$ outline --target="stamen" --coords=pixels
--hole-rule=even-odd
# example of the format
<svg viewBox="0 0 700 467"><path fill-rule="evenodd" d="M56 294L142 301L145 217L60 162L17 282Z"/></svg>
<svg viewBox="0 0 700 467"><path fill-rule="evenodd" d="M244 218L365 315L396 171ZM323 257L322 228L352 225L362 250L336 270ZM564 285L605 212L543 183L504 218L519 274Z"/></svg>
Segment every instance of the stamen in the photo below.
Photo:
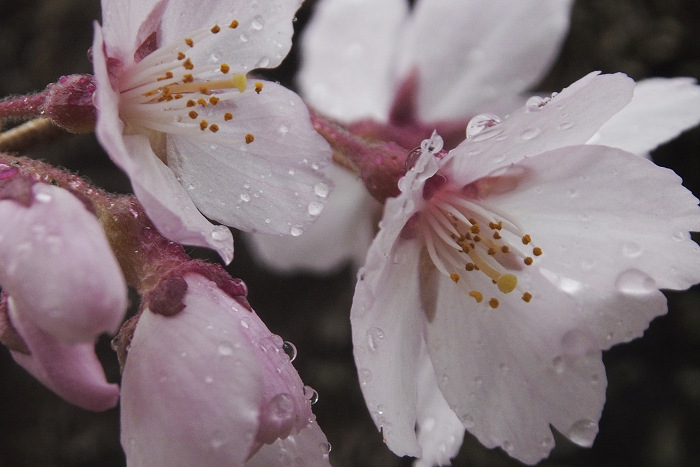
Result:
<svg viewBox="0 0 700 467"><path fill-rule="evenodd" d="M223 74L227 74L230 70L230 66L224 63L220 66L220 70Z"/></svg>
<svg viewBox="0 0 700 467"><path fill-rule="evenodd" d="M211 32L214 34L220 32L221 28L217 25L216 25L211 28Z"/></svg>
<svg viewBox="0 0 700 467"><path fill-rule="evenodd" d="M233 119L233 114L229 112L226 112L224 115L224 119L225 121L229 121L229 120Z"/></svg>
<svg viewBox="0 0 700 467"><path fill-rule="evenodd" d="M230 24L229 27L230 28L234 29L238 27L239 23L238 21L234 19Z"/></svg>
<svg viewBox="0 0 700 467"><path fill-rule="evenodd" d="M528 303L530 302L532 298L532 294L528 293L530 292L525 292L522 297L522 300Z"/></svg>
<svg viewBox="0 0 700 467"><path fill-rule="evenodd" d="M256 82L254 86L255 86L255 92L259 95L263 88L263 83L261 82Z"/></svg>
<svg viewBox="0 0 700 467"><path fill-rule="evenodd" d="M249 133L247 135L246 133L245 140L246 144L251 144L254 140L254 135Z"/></svg>
<svg viewBox="0 0 700 467"><path fill-rule="evenodd" d="M201 130L204 131L208 126L208 122L205 120L201 120L200 125Z"/></svg>
<svg viewBox="0 0 700 467"><path fill-rule="evenodd" d="M177 55L177 60L180 61L186 58L186 56L183 52L179 51Z"/></svg>
<svg viewBox="0 0 700 467"><path fill-rule="evenodd" d="M237 88L241 93L245 91L247 86L247 80L245 75L243 74L234 74L231 81L232 81L233 87Z"/></svg>
<svg viewBox="0 0 700 467"><path fill-rule="evenodd" d="M477 303L481 303L483 299L483 295L480 292L476 291L471 291L467 294L472 297L476 300Z"/></svg>
<svg viewBox="0 0 700 467"><path fill-rule="evenodd" d="M495 298L491 298L489 301L489 306L494 309L498 308L499 304L499 300Z"/></svg>
<svg viewBox="0 0 700 467"><path fill-rule="evenodd" d="M460 279L460 275L456 273L452 273L451 275L450 273L450 278L456 283L458 283Z"/></svg>
<svg viewBox="0 0 700 467"><path fill-rule="evenodd" d="M219 129L218 125L214 124L211 124L209 127L210 131L213 131L211 132L216 133Z"/></svg>
<svg viewBox="0 0 700 467"><path fill-rule="evenodd" d="M194 43L192 39L190 38L185 38L185 42L189 47L193 47Z"/></svg>

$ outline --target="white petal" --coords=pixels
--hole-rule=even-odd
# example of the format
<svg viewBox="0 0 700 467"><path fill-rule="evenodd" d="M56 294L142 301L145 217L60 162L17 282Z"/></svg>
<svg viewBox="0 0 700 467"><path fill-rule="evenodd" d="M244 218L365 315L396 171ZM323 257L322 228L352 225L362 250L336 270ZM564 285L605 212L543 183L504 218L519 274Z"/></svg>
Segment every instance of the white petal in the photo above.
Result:
<svg viewBox="0 0 700 467"><path fill-rule="evenodd" d="M583 144L608 120L628 103L632 97L634 82L623 74L603 75L591 73L568 87L541 107L525 107L516 111L501 123L486 130L466 140L450 152L448 161L453 167L445 167L454 173L455 181L466 184L527 157L533 156L550 149L576 144Z"/></svg>
<svg viewBox="0 0 700 467"><path fill-rule="evenodd" d="M391 65L394 59L400 28L407 14L407 2L403 0L325 0L317 3L313 17L302 36L302 54L303 60L298 79L301 91L309 105L330 116L345 122L366 118L386 120L392 102L396 84Z"/></svg>
<svg viewBox="0 0 700 467"><path fill-rule="evenodd" d="M572 0L554 0L529 2L462 0L423 0L418 2L408 23L399 53L398 75L405 77L417 66L420 80L419 113L424 120L463 118L483 103L505 95L521 93L541 79L554 59L567 32Z"/></svg>
<svg viewBox="0 0 700 467"><path fill-rule="evenodd" d="M535 279L522 285L534 295L531 303L522 302L519 293L499 294L500 306L494 311L485 302L478 304L448 277L440 275L437 302L425 311L434 318L428 321L426 336L429 352L438 377L437 381L446 400L472 433L487 447L500 446L512 456L528 464L533 464L547 456L554 445L550 424L579 444L590 445L597 431L597 425L605 398L605 375L599 347L577 315L578 310L563 293L543 279ZM476 274L469 285L485 293L497 288L485 280L478 281L484 274Z"/></svg>
<svg viewBox="0 0 700 467"><path fill-rule="evenodd" d="M700 124L700 86L695 85L695 80L690 78L680 78L670 79L657 78L640 81L636 84L632 100L626 107L608 121L591 139L588 143L617 147L641 155L645 155L660 145L676 137L683 131Z"/></svg>
<svg viewBox="0 0 700 467"><path fill-rule="evenodd" d="M464 436L465 427L460 420L449 406L438 387L435 373L429 357L425 355L422 359L422 363L417 381L418 389L418 402L417 429L418 441L422 451L422 457L414 462L414 467L431 467L437 465L450 465L450 459L458 453ZM473 422L466 418L464 423L470 427Z"/></svg>
<svg viewBox="0 0 700 467"><path fill-rule="evenodd" d="M333 182L334 188L329 197L328 202L317 220L299 237L284 237L258 234L245 236L255 256L267 266L278 272L309 271L319 273L333 270L350 261L358 268L365 259L367 251L374 235L374 225L379 206L368 193L357 177L346 170L335 165L330 165L323 171Z"/></svg>
<svg viewBox="0 0 700 467"><path fill-rule="evenodd" d="M261 94L250 91L235 94L231 100L201 109L202 118L207 118L209 111L219 116L229 107L235 118L227 122L207 119L210 123L218 122L220 130L216 133L206 132L206 138L201 140L184 135L169 135L167 141L168 163L185 186L192 187L189 194L197 207L207 216L224 224L246 231L285 234L300 232L317 217L310 212L310 206L324 205L329 187L319 169L331 161L331 153L328 143L312 128L307 109L296 94L274 83L265 82ZM254 136L254 141L247 145L244 136L249 133Z"/></svg>
<svg viewBox="0 0 700 467"><path fill-rule="evenodd" d="M38 183L32 186L33 202L27 207L11 200L0 200L0 265L0 284L29 318L45 332L66 343L89 342L90 346L101 333L116 333L126 311L127 303L126 283L118 263L97 218L85 208L83 203L66 190L52 185Z"/></svg>
<svg viewBox="0 0 700 467"><path fill-rule="evenodd" d="M150 218L162 234L173 241L212 248L218 251L224 261L229 263L233 256L233 239L231 233L225 228L212 225L196 208L182 186L178 182L171 170L166 167L154 153L146 136L139 135L123 136L124 126L119 116L119 95L111 86L104 53L100 26L95 24L95 39L93 47L93 55L96 79L98 84L96 93L98 114L96 129L96 136L113 161L129 175L134 191Z"/></svg>
<svg viewBox="0 0 700 467"><path fill-rule="evenodd" d="M154 20L153 24L147 25L146 29L156 30L159 18L167 1L159 0L144 0L140 1L126 0L101 0L102 12L102 21L107 51L110 57L116 58L128 62L134 59L133 53L145 38L138 34L148 19Z"/></svg>
<svg viewBox="0 0 700 467"><path fill-rule="evenodd" d="M285 439L277 441L270 445L265 445L249 460L245 463L245 467L268 467L278 465L303 465L309 467L329 466L328 453L331 447L317 423L313 422L295 435L291 435Z"/></svg>
<svg viewBox="0 0 700 467"><path fill-rule="evenodd" d="M198 276L189 276L184 310L172 317L157 315L148 310L144 311L136 328L126 362L122 380L121 440L130 466L203 466L242 465L254 441L262 402L264 381L257 356L260 352L250 341L239 311L228 310L226 306L241 307L212 284Z"/></svg>

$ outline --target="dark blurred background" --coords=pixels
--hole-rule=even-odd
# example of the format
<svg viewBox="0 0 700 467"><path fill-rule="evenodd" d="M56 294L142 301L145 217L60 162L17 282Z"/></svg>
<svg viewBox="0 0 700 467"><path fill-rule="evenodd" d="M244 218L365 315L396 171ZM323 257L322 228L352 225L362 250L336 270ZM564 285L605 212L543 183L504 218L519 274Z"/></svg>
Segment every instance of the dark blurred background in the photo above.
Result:
<svg viewBox="0 0 700 467"><path fill-rule="evenodd" d="M604 353L609 383L599 434L592 449L581 449L557 434L557 447L542 466L700 466L700 287L684 292L668 293L669 314L654 321L644 338ZM348 316L354 279L350 266L323 278L308 276L283 277L264 270L253 262L242 241L237 241L232 273L249 283L250 302L271 330L297 345L298 356L294 363L306 384L313 386L321 396L313 409L332 446L331 459L334 466L408 466L412 461L394 456L383 444L365 408L353 364ZM696 0L593 0L576 2L570 33L556 65L536 90L556 92L592 70L628 73L632 78L689 76L700 79L700 3ZM14 363L7 350L0 347L0 467L31 466L125 466L119 442L118 409L96 415L71 406L48 391ZM86 53L92 42L92 22L100 17L98 0L0 0L0 97L37 91L64 74L92 71ZM114 167L91 135L73 136L33 150L32 155L82 174L98 185L114 192L129 192L129 182ZM672 168L683 177L685 186L700 195L700 130L695 130L658 149L652 156L658 164ZM453 463L457 466L521 466L499 450L487 450L467 433L462 450ZM118 365L106 338L97 344L110 381L119 381ZM281 68L267 75L293 88L292 75L297 66L295 50ZM303 29L314 2L308 2L298 13L297 30ZM191 249L192 254L216 260L209 252Z"/></svg>

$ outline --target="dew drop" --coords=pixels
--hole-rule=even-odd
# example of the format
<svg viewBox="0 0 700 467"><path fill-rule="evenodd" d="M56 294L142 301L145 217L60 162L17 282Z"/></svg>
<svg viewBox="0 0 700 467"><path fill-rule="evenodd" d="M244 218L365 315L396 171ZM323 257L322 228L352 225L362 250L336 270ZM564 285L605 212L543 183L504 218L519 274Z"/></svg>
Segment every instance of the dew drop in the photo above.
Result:
<svg viewBox="0 0 700 467"><path fill-rule="evenodd" d="M290 234L295 237L296 237L300 236L303 232L303 227L300 225L295 225L290 228Z"/></svg>
<svg viewBox="0 0 700 467"><path fill-rule="evenodd" d="M37 192L39 193L35 193L35 197L34 197L36 201L44 203L52 202L52 198L51 194L44 192Z"/></svg>
<svg viewBox="0 0 700 467"><path fill-rule="evenodd" d="M314 201L309 203L308 207L308 211L309 215L313 216L317 216L322 212L323 208L323 204L320 203L316 201Z"/></svg>
<svg viewBox="0 0 700 467"><path fill-rule="evenodd" d="M240 321L241 326L246 329L247 329L251 326L250 325L251 322L249 318L242 318Z"/></svg>
<svg viewBox="0 0 700 467"><path fill-rule="evenodd" d="M372 378L372 374L370 370L366 368L363 368L359 370L359 375L361 384L364 385L368 384L371 380Z"/></svg>
<svg viewBox="0 0 700 467"><path fill-rule="evenodd" d="M317 391L311 387L307 385L308 386L304 386L303 391L304 397L306 397L309 401L311 405L313 405L317 403L319 398L319 396Z"/></svg>
<svg viewBox="0 0 700 467"><path fill-rule="evenodd" d="M558 127L558 129L562 130L566 130L570 129L575 125L571 122L562 122Z"/></svg>
<svg viewBox="0 0 700 467"><path fill-rule="evenodd" d="M483 132L487 129L495 126L501 123L501 119L497 115L488 113L489 114L481 114L477 115L470 120L467 125L466 130L466 137L471 138Z"/></svg>
<svg viewBox="0 0 700 467"><path fill-rule="evenodd" d="M683 241L685 238L685 233L681 231L677 231L679 232L675 232L672 236L673 240L678 241Z"/></svg>
<svg viewBox="0 0 700 467"><path fill-rule="evenodd" d="M330 188L328 184L324 182L318 182L314 187L314 193L318 196L323 198L327 197L330 191Z"/></svg>
<svg viewBox="0 0 700 467"><path fill-rule="evenodd" d="M639 257L642 253L643 249L641 245L635 242L628 242L623 245L622 251L624 256L628 258L634 258Z"/></svg>
<svg viewBox="0 0 700 467"><path fill-rule="evenodd" d="M254 17L251 23L251 27L256 30L260 30L263 29L264 23L265 22L263 17L259 15Z"/></svg>
<svg viewBox="0 0 700 467"><path fill-rule="evenodd" d="M290 362L294 361L297 355L297 350L294 344L288 341L284 341L282 347L282 349L289 358Z"/></svg>
<svg viewBox="0 0 700 467"><path fill-rule="evenodd" d="M285 135L289 132L289 129L287 125L283 124L281 124L278 129L278 132L282 135L284 136Z"/></svg>
<svg viewBox="0 0 700 467"><path fill-rule="evenodd" d="M226 443L222 436L220 432L216 431L213 434L210 442L212 447L216 450L217 450Z"/></svg>
<svg viewBox="0 0 700 467"><path fill-rule="evenodd" d="M370 350L375 351L382 345L385 337L384 331L382 329L375 327L371 327L373 328L368 329L366 334L367 338L367 342Z"/></svg>
<svg viewBox="0 0 700 467"><path fill-rule="evenodd" d="M423 140L420 145L421 151L425 152L429 152L433 154L439 153L442 149L444 144L443 138L434 131L433 132L431 138Z"/></svg>
<svg viewBox="0 0 700 467"><path fill-rule="evenodd" d="M250 194L248 193L242 193L240 196L241 201L245 202L249 202L251 198Z"/></svg>
<svg viewBox="0 0 700 467"><path fill-rule="evenodd" d="M218 241L223 241L227 239L228 238L228 234L230 233L228 229L224 227L218 226L212 231L211 236L213 240Z"/></svg>
<svg viewBox="0 0 700 467"><path fill-rule="evenodd" d="M255 66L255 68L264 68L269 66L270 62L270 61L269 57L265 56L262 56L258 61Z"/></svg>
<svg viewBox="0 0 700 467"><path fill-rule="evenodd" d="M529 140L533 139L538 136L541 132L541 130L537 128L529 128L525 130L520 135L523 140Z"/></svg>
<svg viewBox="0 0 700 467"><path fill-rule="evenodd" d="M638 269L628 269L619 275L615 282L616 288L622 293L634 295L642 295L651 293L656 290L656 284L653 278Z"/></svg>
<svg viewBox="0 0 700 467"><path fill-rule="evenodd" d="M272 422L276 425L281 425L293 418L294 414L294 403L291 395L287 393L280 393L273 397L263 410L261 415L268 423Z"/></svg>
<svg viewBox="0 0 700 467"><path fill-rule="evenodd" d="M319 445L321 452L323 455L327 455L331 452L332 448L331 444L327 442L324 442Z"/></svg>
<svg viewBox="0 0 700 467"><path fill-rule="evenodd" d="M218 353L223 356L231 356L233 353L233 349L229 343L221 343L218 347Z"/></svg>
<svg viewBox="0 0 700 467"><path fill-rule="evenodd" d="M592 444L595 437L598 432L598 425L594 421L587 419L581 419L574 423L568 431L567 436L572 442L584 447L590 447Z"/></svg>
<svg viewBox="0 0 700 467"><path fill-rule="evenodd" d="M549 98L545 98L538 96L531 96L526 102L526 108L528 112L537 111L546 105L551 99Z"/></svg>
<svg viewBox="0 0 700 467"><path fill-rule="evenodd" d="M205 383L210 384L213 382L213 378L210 376L206 376L205 379Z"/></svg>
<svg viewBox="0 0 700 467"><path fill-rule="evenodd" d="M247 35L245 34L241 34L240 37L241 42L247 42L249 39Z"/></svg>

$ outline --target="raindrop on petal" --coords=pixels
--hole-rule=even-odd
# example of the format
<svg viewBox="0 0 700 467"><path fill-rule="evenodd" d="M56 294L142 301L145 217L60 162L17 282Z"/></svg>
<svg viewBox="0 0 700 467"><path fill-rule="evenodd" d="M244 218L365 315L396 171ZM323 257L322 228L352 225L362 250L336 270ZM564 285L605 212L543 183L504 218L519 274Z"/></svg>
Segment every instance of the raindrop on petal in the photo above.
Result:
<svg viewBox="0 0 700 467"><path fill-rule="evenodd" d="M471 138L483 132L487 129L495 126L501 123L501 119L497 115L488 113L489 114L481 114L477 115L470 120L466 128L466 137Z"/></svg>
<svg viewBox="0 0 700 467"><path fill-rule="evenodd" d="M370 350L375 351L382 345L385 337L384 331L382 329L375 327L368 329L367 334L367 342Z"/></svg>
<svg viewBox="0 0 700 467"><path fill-rule="evenodd" d="M639 295L648 294L653 292L657 289L655 280L645 273L637 269L628 269L619 275L615 282L616 288L621 292L626 294Z"/></svg>
<svg viewBox="0 0 700 467"><path fill-rule="evenodd" d="M288 341L284 341L282 347L282 349L289 358L290 362L294 361L297 355L297 350L294 344Z"/></svg>
<svg viewBox="0 0 700 467"><path fill-rule="evenodd" d="M327 197L330 191L330 188L328 184L324 182L318 182L314 187L314 193L318 196L323 198Z"/></svg>
<svg viewBox="0 0 700 467"><path fill-rule="evenodd" d="M593 441L598 432L598 426L596 422L588 419L581 419L573 424L566 435L573 442L584 447L590 447L593 443Z"/></svg>
<svg viewBox="0 0 700 467"><path fill-rule="evenodd" d="M304 397L305 397L309 400L311 405L313 405L317 403L319 398L318 392L314 389L307 385L308 386L304 386L303 391Z"/></svg>

